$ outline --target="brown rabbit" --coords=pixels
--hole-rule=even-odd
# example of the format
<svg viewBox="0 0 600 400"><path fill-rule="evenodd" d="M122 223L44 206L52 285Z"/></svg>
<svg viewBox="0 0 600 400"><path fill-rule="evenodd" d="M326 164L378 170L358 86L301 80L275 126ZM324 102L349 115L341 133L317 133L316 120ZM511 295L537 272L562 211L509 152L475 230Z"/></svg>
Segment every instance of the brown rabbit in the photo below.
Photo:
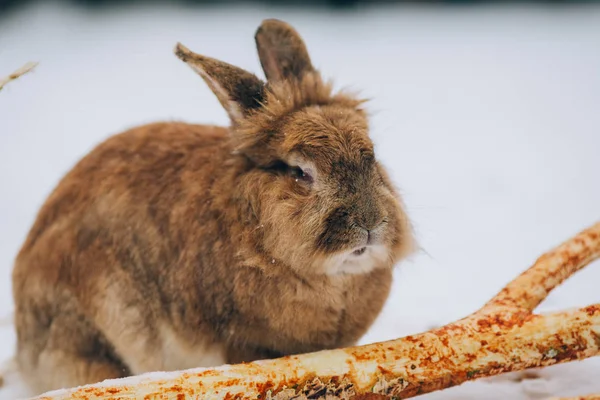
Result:
<svg viewBox="0 0 600 400"><path fill-rule="evenodd" d="M276 20L265 20L254 36L267 82L235 66L193 53L178 43L175 53L203 78L231 117L231 128L179 123L157 123L131 129L101 143L66 175L43 206L17 258L13 275L19 365L32 388L39 392L152 371L174 370L241 362L352 345L366 332L381 310L391 287L393 266L413 249L412 231L399 197L382 166L376 160L362 101L346 94L335 94L313 67L302 39L289 24Z"/></svg>

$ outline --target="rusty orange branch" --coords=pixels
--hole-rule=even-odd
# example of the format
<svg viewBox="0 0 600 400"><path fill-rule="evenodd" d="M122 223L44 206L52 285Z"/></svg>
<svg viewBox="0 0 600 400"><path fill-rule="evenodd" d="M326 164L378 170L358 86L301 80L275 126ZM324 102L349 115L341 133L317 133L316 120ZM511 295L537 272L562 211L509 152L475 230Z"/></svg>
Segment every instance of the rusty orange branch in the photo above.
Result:
<svg viewBox="0 0 600 400"><path fill-rule="evenodd" d="M585 230L561 245L541 256L532 266L511 282L483 308L488 312L503 308L513 308L531 312L547 297L551 290L559 285L572 275L586 266L592 261L600 256L600 223Z"/></svg>
<svg viewBox="0 0 600 400"><path fill-rule="evenodd" d="M420 334L380 343L243 364L229 365L211 369L198 369L160 374L150 374L48 393L37 398L47 400L88 399L307 399L348 399L357 394L374 393L405 398L454 386L473 379L587 358L600 354L600 303L575 310L537 316L531 312L552 290L570 276L600 256L600 223L597 223L538 259L533 266L510 283L479 311L454 323Z"/></svg>

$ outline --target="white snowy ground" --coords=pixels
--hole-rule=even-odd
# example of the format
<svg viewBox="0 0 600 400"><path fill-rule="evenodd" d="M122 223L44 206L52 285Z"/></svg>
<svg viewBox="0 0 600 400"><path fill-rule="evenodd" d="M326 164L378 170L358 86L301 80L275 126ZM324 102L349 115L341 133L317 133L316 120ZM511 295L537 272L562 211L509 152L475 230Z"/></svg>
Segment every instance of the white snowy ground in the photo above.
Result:
<svg viewBox="0 0 600 400"><path fill-rule="evenodd" d="M262 8L132 8L92 13L55 3L30 7L0 20L0 76L31 60L42 62L34 73L8 85L0 94L0 316L11 314L10 272L13 259L42 201L63 174L98 141L129 126L162 119L177 119L195 122L226 123L226 116L202 80L171 54L177 40L194 50L260 72L252 33L264 17L278 17L292 22L305 37L315 64L340 84L362 89L371 102L373 132L379 157L388 165L396 182L402 189L424 251L399 269L393 293L382 316L362 342L378 341L418 332L459 318L475 310L546 250L600 219L600 7L587 6L544 8L460 7L455 9L394 7L367 10L360 13L313 12ZM518 382L510 377L478 382L423 397L429 399L541 399L553 395L576 395L600 390L600 359L545 369L538 378ZM544 312L599 302L600 264L596 263L554 292L541 307ZM0 323L0 358L8 360L13 355L15 340L9 318ZM25 397L16 375L8 373L0 399Z"/></svg>

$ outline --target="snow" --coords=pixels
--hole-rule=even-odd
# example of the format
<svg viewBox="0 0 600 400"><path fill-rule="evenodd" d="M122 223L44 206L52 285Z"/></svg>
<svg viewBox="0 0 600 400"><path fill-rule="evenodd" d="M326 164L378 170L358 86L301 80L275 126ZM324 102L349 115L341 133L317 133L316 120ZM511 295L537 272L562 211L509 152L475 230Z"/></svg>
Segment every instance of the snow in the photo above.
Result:
<svg viewBox="0 0 600 400"><path fill-rule="evenodd" d="M119 9L88 11L61 3L40 3L0 18L0 75L6 75L28 61L41 61L35 71L10 84L0 93L0 317L0 358L9 361L16 343L11 322L10 273L14 257L40 206L59 178L82 156L106 136L128 127L161 119L224 124L227 116L201 79L171 53L178 40L193 50L259 72L253 35L262 18L275 17L290 21L304 36L315 63L326 76L334 76L338 85L360 89L371 100L372 128L379 158L388 166L406 201L422 250L398 269L392 294L381 317L361 342L386 340L450 322L474 311L545 251L600 219L600 7L592 5L542 7L530 6L441 7L395 6L375 7L356 12L317 11L260 7L123 7ZM596 359L538 370L539 378L519 380L519 374L484 380L422 397L426 399L540 399L555 395L576 395L600 390L600 360ZM552 311L598 302L599 263L581 272L551 294L539 310ZM27 396L13 368L6 364L5 387L0 390L0 399L14 399Z"/></svg>

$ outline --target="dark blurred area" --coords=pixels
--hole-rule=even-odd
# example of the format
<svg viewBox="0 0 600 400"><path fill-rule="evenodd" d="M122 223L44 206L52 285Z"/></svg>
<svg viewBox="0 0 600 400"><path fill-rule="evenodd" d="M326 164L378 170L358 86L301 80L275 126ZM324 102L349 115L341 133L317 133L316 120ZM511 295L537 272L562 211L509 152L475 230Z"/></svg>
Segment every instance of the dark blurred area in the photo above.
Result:
<svg viewBox="0 0 600 400"><path fill-rule="evenodd" d="M144 1L136 0L67 0L74 5L94 7L99 7L121 5L161 4L202 5L233 5L237 4L244 5L250 4L274 6L319 6L329 8L350 8L364 5L397 4L401 3L410 4L441 4L445 5L488 4L492 3L495 4L508 3L513 4L530 3L553 4L596 3L600 2L600 0L575 1L569 0L507 1L473 0L415 0L411 1L401 0L161 0ZM0 11L6 11L35 2L37 0L0 0Z"/></svg>

